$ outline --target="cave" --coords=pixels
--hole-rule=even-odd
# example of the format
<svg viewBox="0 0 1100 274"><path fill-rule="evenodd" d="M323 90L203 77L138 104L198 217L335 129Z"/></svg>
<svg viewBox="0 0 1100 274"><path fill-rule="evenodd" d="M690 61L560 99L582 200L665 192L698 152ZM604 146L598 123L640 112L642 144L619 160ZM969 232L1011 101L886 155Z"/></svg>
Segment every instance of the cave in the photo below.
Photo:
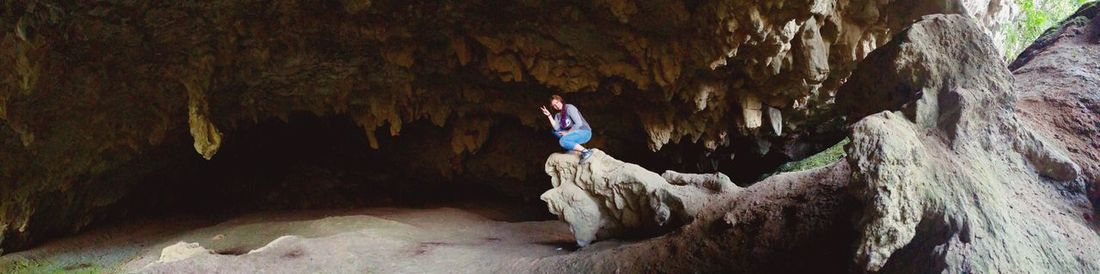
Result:
<svg viewBox="0 0 1100 274"><path fill-rule="evenodd" d="M480 201L518 207L517 219L552 219L537 196L548 188L541 172L511 178L486 176L477 169L500 160L537 159L560 150L554 138L544 130L527 128L507 117L496 117L503 122L490 128L493 133L485 141L485 153L474 152L459 156L476 163L458 167L448 173L422 172L439 168L423 161L427 155L448 155L450 150L439 151L450 141L439 137L448 135L452 129L438 127L424 120L405 125L401 136L392 136L376 129L378 148L373 148L362 127L345 115L318 116L308 112L295 112L284 118L272 118L252 124L243 125L223 140L225 148L219 150L217 157L208 160L194 153L189 134L180 130L168 137L165 144L118 168L120 175L108 174L95 181L122 181L131 186L110 209L105 209L105 219L120 220L137 217L162 217L177 214L195 214L227 217L257 211L393 206L418 207ZM639 141L634 148L615 154L625 160L660 169L697 173L710 173L723 171L741 185L751 185L788 160L780 153L760 154L755 146L729 152L717 151L714 155L742 155L749 160L709 157L702 147L690 143L670 145L658 153L629 153L644 150L645 144ZM684 159L683 155L700 155L695 159Z"/></svg>
<svg viewBox="0 0 1100 274"><path fill-rule="evenodd" d="M487 183L472 177L414 172L423 169L415 159L401 152L435 149L404 138L385 137L378 139L381 149L372 149L361 128L345 116L320 117L307 113L294 113L285 120L274 119L242 127L235 136L225 139L226 149L219 151L219 157L209 160L186 152L193 149L188 142L179 143L161 156L188 155L181 157L139 161L144 163L163 162L164 166L155 169L135 183L136 187L120 200L119 209L143 208L150 210L143 215L170 214L232 215L258 211L395 206L400 207L420 207L478 201L504 203L529 212L516 217L520 219L551 219L534 200L538 190L521 181ZM443 136L442 129L426 123L410 124L404 134L427 136Z"/></svg>
<svg viewBox="0 0 1100 274"><path fill-rule="evenodd" d="M0 5L0 258L0 272L441 272L547 273L606 272L1100 272L1100 123L1099 98L1100 8L1094 2L1075 7L1019 54L1006 48L1024 39L1004 32L1020 26L1021 7L1011 1L732 1L728 0L464 1L269 0L186 2L16 0ZM583 155L565 153L552 133L557 119L540 114L556 94L578 109L593 130Z"/></svg>

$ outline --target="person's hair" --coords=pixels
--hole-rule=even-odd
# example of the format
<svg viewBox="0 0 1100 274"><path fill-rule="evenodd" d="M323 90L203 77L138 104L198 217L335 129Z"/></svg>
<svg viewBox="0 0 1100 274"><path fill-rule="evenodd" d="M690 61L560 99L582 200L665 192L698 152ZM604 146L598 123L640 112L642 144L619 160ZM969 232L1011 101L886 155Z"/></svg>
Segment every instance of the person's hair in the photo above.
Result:
<svg viewBox="0 0 1100 274"><path fill-rule="evenodd" d="M560 95L555 95L557 94L550 96L551 100L556 100L563 103L563 104L565 103L563 99Z"/></svg>

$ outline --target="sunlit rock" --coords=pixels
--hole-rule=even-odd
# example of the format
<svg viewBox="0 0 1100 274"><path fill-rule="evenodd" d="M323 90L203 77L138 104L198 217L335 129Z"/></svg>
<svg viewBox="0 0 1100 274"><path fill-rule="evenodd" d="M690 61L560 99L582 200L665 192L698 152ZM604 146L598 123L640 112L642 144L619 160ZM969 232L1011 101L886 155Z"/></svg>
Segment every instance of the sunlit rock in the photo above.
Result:
<svg viewBox="0 0 1100 274"><path fill-rule="evenodd" d="M213 252L203 247L197 243L179 242L164 248L159 258L155 263L160 264L178 261L204 254L212 254Z"/></svg>

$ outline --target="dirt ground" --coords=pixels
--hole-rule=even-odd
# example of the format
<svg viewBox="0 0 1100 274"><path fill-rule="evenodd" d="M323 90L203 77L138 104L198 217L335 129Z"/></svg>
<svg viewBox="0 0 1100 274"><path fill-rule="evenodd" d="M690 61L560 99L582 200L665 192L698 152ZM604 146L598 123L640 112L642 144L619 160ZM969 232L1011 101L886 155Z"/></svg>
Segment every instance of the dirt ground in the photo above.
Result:
<svg viewBox="0 0 1100 274"><path fill-rule="evenodd" d="M100 228L72 237L49 242L37 248L0 257L0 270L35 273L44 272L245 273L419 273L492 272L514 267L516 263L531 263L545 257L571 253L575 248L573 237L565 223L558 221L522 221L505 206L462 205L454 207L413 208L371 208L367 209L257 213L216 222L194 217L181 217L143 221ZM194 256L179 255L180 242L197 244L202 247ZM605 243L596 248L607 248L610 243Z"/></svg>

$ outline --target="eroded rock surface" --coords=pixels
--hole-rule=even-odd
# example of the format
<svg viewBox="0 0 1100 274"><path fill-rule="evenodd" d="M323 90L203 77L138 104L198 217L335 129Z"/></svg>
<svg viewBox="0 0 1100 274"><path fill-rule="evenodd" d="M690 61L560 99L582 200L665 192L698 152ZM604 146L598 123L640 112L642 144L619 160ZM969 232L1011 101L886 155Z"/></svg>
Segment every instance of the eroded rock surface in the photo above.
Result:
<svg viewBox="0 0 1100 274"><path fill-rule="evenodd" d="M200 3L132 1L51 1L15 0L0 9L0 195L0 225L5 249L22 248L45 237L77 231L104 215L119 200L166 157L145 158L158 149L186 145L203 158L214 158L246 124L303 113L349 117L361 127L373 147L379 150L389 136L412 140L417 151L402 153L411 174L428 174L445 181L461 177L483 181L526 182L540 174L540 152L515 153L525 143L504 141L528 138L545 127L533 108L554 92L576 100L594 125L605 125L606 147L659 150L675 143L690 143L711 159L730 159L732 148L751 147L736 156L749 160L775 150L797 159L838 140L840 119L831 113L832 96L859 60L921 14L956 11L978 17L992 30L1011 1L954 0L950 1L675 1L508 2L368 1L208 1ZM439 127L443 133L429 136L414 134L418 123Z"/></svg>
<svg viewBox="0 0 1100 274"><path fill-rule="evenodd" d="M862 102L890 102L882 112L866 117L853 125L847 157L853 173L853 192L866 205L857 227L861 232L855 257L858 268L865 271L906 272L1100 272L1100 237L1081 217L1090 212L1079 167L1064 154L1063 150L1023 125L1016 117L1012 76L996 54L997 50L971 19L959 16L928 16L870 55L843 89L859 96L849 97L851 106L862 105L852 113L873 112L875 105Z"/></svg>
<svg viewBox="0 0 1100 274"><path fill-rule="evenodd" d="M870 114L851 125L846 160L825 168L778 175L750 187L698 215L697 219L676 233L623 248L590 251L543 261L539 269L554 269L553 263L574 264L570 271L607 271L620 270L681 272L690 271L849 271L890 273L973 272L1090 273L1100 271L1100 237L1085 218L1092 209L1086 198L1081 169L1058 143L1049 141L1051 132L1029 128L1017 115L1013 78L996 53L991 41L971 19L955 15L927 16L868 57L841 91L842 102L853 115ZM797 267L774 262L838 254L847 254L827 261L801 261ZM655 262L643 258L655 256L669 258ZM822 248L822 239L835 240ZM1049 77L1070 78L1056 72ZM1075 91L1078 85L1060 86ZM813 242L805 239L810 235L818 235ZM783 239L780 245L768 239Z"/></svg>
<svg viewBox="0 0 1100 274"><path fill-rule="evenodd" d="M551 273L613 272L659 272L676 273L699 272L739 272L748 273L771 272L789 273L810 272L846 272L852 256L852 244L856 234L851 225L855 204L847 189L850 173L846 162L841 161L827 167L777 175L739 191L725 195L701 210L693 221L664 236L620 246L606 247L600 242L567 255L520 261L509 271Z"/></svg>
<svg viewBox="0 0 1100 274"><path fill-rule="evenodd" d="M154 263L159 264L169 263L178 261L205 254L213 254L213 251L210 250L203 247L197 243L179 242L162 249L159 259Z"/></svg>
<svg viewBox="0 0 1100 274"><path fill-rule="evenodd" d="M1100 5L1095 2L1084 6L1063 22L1040 38L1009 66L1017 80L1014 87L1018 94L1017 110L1028 127L1044 134L1049 142L1065 147L1065 154L1080 166L1083 179L1090 189L1094 212L1085 217L1096 224L1100 224L1096 214L1096 205L1100 205L1100 91L1100 22Z"/></svg>
<svg viewBox="0 0 1100 274"><path fill-rule="evenodd" d="M550 212L569 224L579 246L585 246L600 238L628 235L637 236L646 236L671 229L678 225L691 221L697 213L711 201L741 190L723 174L683 174L669 171L663 176L647 170L635 164L627 163L614 158L597 149L587 163L582 165L577 155L561 153L552 154L546 161L546 173L550 175L553 188L542 194L541 199L547 202Z"/></svg>

